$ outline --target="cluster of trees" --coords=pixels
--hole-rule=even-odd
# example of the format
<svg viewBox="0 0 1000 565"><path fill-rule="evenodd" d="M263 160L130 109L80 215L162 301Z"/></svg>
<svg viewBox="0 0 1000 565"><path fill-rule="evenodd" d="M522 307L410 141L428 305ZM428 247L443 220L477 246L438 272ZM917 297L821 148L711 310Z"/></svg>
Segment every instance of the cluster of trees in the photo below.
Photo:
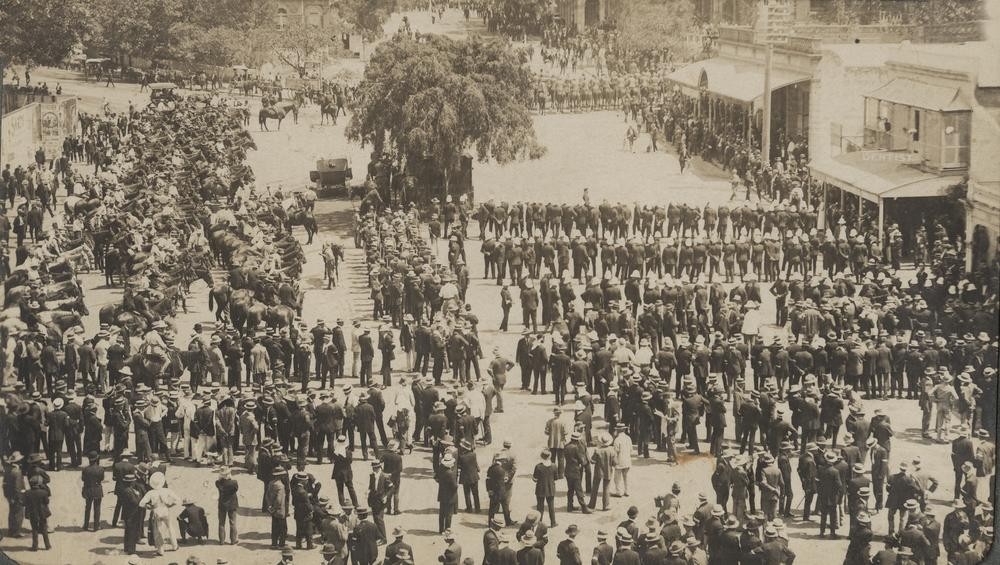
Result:
<svg viewBox="0 0 1000 565"><path fill-rule="evenodd" d="M686 34L695 28L695 6L693 0L629 0L618 2L616 12L616 26L619 33L619 42L627 51L638 52L666 49L676 55L680 55Z"/></svg>
<svg viewBox="0 0 1000 565"><path fill-rule="evenodd" d="M481 162L491 159L499 163L542 156L546 150L537 140L528 106L531 89L531 75L509 43L503 40L478 38L455 40L440 36L431 36L418 42L402 33L379 45L368 64L352 105L353 114L347 128L348 139L371 144L376 152L390 154L401 170L412 170L415 164L430 162L444 175L446 186L448 173L456 169L463 154L472 151Z"/></svg>
<svg viewBox="0 0 1000 565"><path fill-rule="evenodd" d="M322 50L339 50L341 34L354 31L372 39L381 34L383 24L396 0L339 0L334 4L321 1L323 26L318 27L298 14L290 14L282 28L278 27L278 4L271 0L1 0L0 17L4 30L0 37L0 58L17 63L56 64L79 42L127 65L131 57L223 66L239 63L255 64L275 56L303 72L303 60Z"/></svg>
<svg viewBox="0 0 1000 565"><path fill-rule="evenodd" d="M56 64L66 56L86 31L86 0L1 0L0 5L0 63L20 63L35 62L41 64Z"/></svg>

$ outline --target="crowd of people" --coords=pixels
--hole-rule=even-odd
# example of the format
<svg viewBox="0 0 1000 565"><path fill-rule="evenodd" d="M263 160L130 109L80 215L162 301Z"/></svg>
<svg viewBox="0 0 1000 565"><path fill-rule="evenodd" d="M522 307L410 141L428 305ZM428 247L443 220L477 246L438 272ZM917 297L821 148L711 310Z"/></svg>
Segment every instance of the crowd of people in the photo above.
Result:
<svg viewBox="0 0 1000 565"><path fill-rule="evenodd" d="M546 31L545 50L561 66L588 55L604 62L612 78L549 81L536 92L540 112L618 107L651 137L676 144L683 162L698 154L733 172L731 200L720 206L668 202L602 203L484 202L473 209L457 196L424 211L388 206L371 190L355 218L355 245L361 249L376 328L323 311L304 323L299 279L306 256L291 227L315 225L310 197L255 190L245 154L253 148L242 107L215 96L180 98L172 105L84 118L60 157L37 155L35 164L3 172L0 201L21 202L11 227L17 238L13 268L4 253L5 305L0 334L15 380L0 411L8 537L20 537L27 518L35 550L49 549L51 482L55 473L80 473L85 530L124 526L123 553L134 555L142 539L160 556L187 543L246 543L240 516L259 502L247 500L245 474L261 483L260 513L270 520L270 546L285 562L319 553L326 564L417 564L434 559L415 550L403 526L387 527L386 516L407 514L403 485L421 475L415 450L429 451L443 564L533 565L543 563L557 527L556 559L566 565L793 564L796 548L788 530L818 518L819 537L848 537L845 565L981 562L994 540L998 261L969 274L946 265L946 234L925 235L914 275L904 274L898 226L881 233L831 212L819 219L803 146L790 141L774 164L763 163L735 109L712 125L665 82L638 71L663 65L667 55L620 52L612 35L568 36ZM493 415L519 409L508 378L525 394L553 396L536 461L519 462L514 450L532 439L494 439ZM932 477L926 458L895 455L889 398L912 402L921 414L920 443L950 445L953 477ZM513 350L485 345L471 299L470 230L478 230L484 279L500 288L501 332L521 331ZM679 483L629 484L634 457L662 459L668 474L706 447L712 457L711 494L683 492ZM99 331L88 335L80 271L101 268L109 286L123 286L122 302L101 308ZM614 527L585 533L572 516L611 511L610 497L655 497L656 513L644 519L633 505ZM208 286L215 320L196 324L188 337L177 333L175 315L198 279ZM189 484L166 481L174 463L214 473L218 507L206 509ZM464 552L453 529L461 506L485 523L481 551ZM494 26L523 33L530 13L505 24L495 5L481 5ZM324 275L335 285L342 249L328 245ZM363 499L356 492L356 453L371 466ZM535 507L519 514L511 502L523 487L533 490ZM101 520L102 501L109 484L117 502L110 522ZM308 466L328 462L334 494ZM873 527L879 520L888 527L877 545ZM943 497L952 501L947 515L937 510ZM761 309L774 301L773 320Z"/></svg>
<svg viewBox="0 0 1000 565"><path fill-rule="evenodd" d="M246 317L259 322L264 313L286 320L297 305L293 283L302 262L301 248L269 210L270 200L251 195L252 174L243 161L252 144L239 111L218 98L191 98L166 111L152 106L120 115L86 116L80 133L83 144L103 149L85 154L69 151L49 162L40 154L32 166L3 171L3 190L11 202L24 198L13 226L17 237L16 266L5 272L5 311L2 340L15 342L10 363L17 381L4 400L1 449L5 463L4 493L10 506L8 535L18 538L23 518L29 518L35 550L41 541L48 550L48 472L80 467L85 456L92 464L83 471L88 527L92 508L95 528L99 527L103 452L115 458L116 495L125 520L125 552L133 554L148 510L150 538L160 552L174 537L164 509L179 503L164 489L162 469L143 472L156 456L168 463L179 447L188 458L207 462L209 452L223 459L230 458L236 420L225 415L234 398L200 390L202 382L242 384L240 340L250 342L245 358L251 361L263 348L257 325L222 324L210 335L199 325L185 343L172 327L176 305L186 307L185 296L195 279L213 286L210 265L231 267L229 284L212 287L216 296L231 299L222 321L232 321L242 291ZM108 286L124 286L123 302L101 307L99 332L86 336L81 316L88 315L77 271L103 268ZM75 168L99 154L107 157L92 175ZM61 210L53 212L54 193L64 186L67 194ZM40 208L53 216L26 223L26 212ZM282 375L281 357L268 370Z"/></svg>
<svg viewBox="0 0 1000 565"><path fill-rule="evenodd" d="M598 77L606 74L610 76L651 72L656 73L672 66L675 62L675 55L667 45L643 47L629 45L622 40L622 31L611 28L590 27L580 32L572 32L564 23L554 20L542 29L540 55L544 64L548 66L554 74L557 69L560 75L575 73L578 67L591 66Z"/></svg>

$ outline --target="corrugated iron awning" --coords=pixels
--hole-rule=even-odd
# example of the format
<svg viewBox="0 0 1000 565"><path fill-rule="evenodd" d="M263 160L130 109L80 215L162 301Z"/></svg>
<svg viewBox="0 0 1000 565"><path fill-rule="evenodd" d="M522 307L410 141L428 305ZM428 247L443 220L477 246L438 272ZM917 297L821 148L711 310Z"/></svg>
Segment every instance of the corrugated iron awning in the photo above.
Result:
<svg viewBox="0 0 1000 565"><path fill-rule="evenodd" d="M935 111L969 111L971 107L962 94L960 89L930 84L902 77L894 79L885 85L866 95L867 97L894 103Z"/></svg>
<svg viewBox="0 0 1000 565"><path fill-rule="evenodd" d="M764 94L764 65L752 62L724 57L715 57L692 63L673 72L667 78L685 88L698 92L703 85L710 93L744 103L752 103ZM789 85L810 80L809 74L781 69L772 68L771 88L772 92Z"/></svg>

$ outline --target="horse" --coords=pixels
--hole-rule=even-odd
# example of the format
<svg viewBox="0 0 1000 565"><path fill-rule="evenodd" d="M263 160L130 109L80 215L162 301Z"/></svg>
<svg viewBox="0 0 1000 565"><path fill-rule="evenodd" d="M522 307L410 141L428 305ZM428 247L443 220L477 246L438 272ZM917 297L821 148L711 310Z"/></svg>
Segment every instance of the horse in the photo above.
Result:
<svg viewBox="0 0 1000 565"><path fill-rule="evenodd" d="M335 100L325 98L320 102L321 120L321 125L325 125L326 118L330 117L333 126L337 124L337 117L339 110Z"/></svg>
<svg viewBox="0 0 1000 565"><path fill-rule="evenodd" d="M225 317L228 311L230 302L230 296L233 292L231 287L225 283L218 283L209 290L209 310L215 312L216 320L221 322L225 321Z"/></svg>
<svg viewBox="0 0 1000 565"><path fill-rule="evenodd" d="M292 326L296 313L294 309L285 305L277 305L279 306L268 307L264 313L263 319L268 327L275 327L279 329Z"/></svg>
<svg viewBox="0 0 1000 565"><path fill-rule="evenodd" d="M231 292L230 297L230 320L234 328L242 330L247 319L250 308L254 303L253 293L250 289L241 288Z"/></svg>
<svg viewBox="0 0 1000 565"><path fill-rule="evenodd" d="M261 302L254 302L247 310L245 325L246 332L254 332L266 318L268 314L269 308L267 305Z"/></svg>
<svg viewBox="0 0 1000 565"><path fill-rule="evenodd" d="M79 214L85 216L98 208L102 205L102 200L97 198L90 199L86 199L79 196L72 195L65 198L64 203L64 211L68 217L73 217Z"/></svg>
<svg viewBox="0 0 1000 565"><path fill-rule="evenodd" d="M69 328L78 326L82 326L82 318L81 314L73 311L54 310L44 311L38 313L38 317L41 324L52 330L57 330L61 336Z"/></svg>
<svg viewBox="0 0 1000 565"><path fill-rule="evenodd" d="M267 119L273 119L277 120L277 130L280 131L281 122L287 114L286 110L281 109L274 107L267 107L260 110L258 114L258 119L259 125L262 131L270 131L267 126Z"/></svg>
<svg viewBox="0 0 1000 565"><path fill-rule="evenodd" d="M327 243L323 247L322 255L324 262L324 277L328 282L328 290L336 285L339 279L339 262L344 259L344 255L342 247L338 244Z"/></svg>
<svg viewBox="0 0 1000 565"><path fill-rule="evenodd" d="M63 282L49 284L39 289L41 295L45 301L73 298L78 296L82 296L82 290L78 284L72 280ZM6 307L17 303L28 296L30 292L30 288L25 286L6 286L7 290L5 296L4 306Z"/></svg>
<svg viewBox="0 0 1000 565"><path fill-rule="evenodd" d="M314 236L318 231L318 227L314 216L312 212L307 210L298 209L289 212L286 221L289 232L291 232L293 226L300 225L304 228L307 234L307 245L311 244Z"/></svg>
<svg viewBox="0 0 1000 565"><path fill-rule="evenodd" d="M64 299L48 301L46 304L47 307L54 310L75 311L85 316L89 315L89 311L82 296L77 296Z"/></svg>

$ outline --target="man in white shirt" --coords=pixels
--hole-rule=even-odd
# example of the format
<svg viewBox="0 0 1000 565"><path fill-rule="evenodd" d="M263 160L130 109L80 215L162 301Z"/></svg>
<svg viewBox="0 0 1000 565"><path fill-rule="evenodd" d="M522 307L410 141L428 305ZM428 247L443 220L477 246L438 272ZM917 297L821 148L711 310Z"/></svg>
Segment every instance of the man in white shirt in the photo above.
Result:
<svg viewBox="0 0 1000 565"><path fill-rule="evenodd" d="M632 441L626 432L627 425L623 423L616 424L615 437L612 445L614 452L614 484L612 496L623 496L628 497L628 482L627 478L631 465Z"/></svg>
<svg viewBox="0 0 1000 565"><path fill-rule="evenodd" d="M193 459L192 445L190 431L197 407L193 399L193 395L188 384L185 383L181 385L182 391L182 396L178 400L178 406L175 414L181 424L181 433L177 435L182 444L182 451L183 457L187 460ZM172 448L176 449L176 445Z"/></svg>
<svg viewBox="0 0 1000 565"><path fill-rule="evenodd" d="M353 378L358 377L358 371L361 364L360 359L361 347L358 339L362 333L360 320L355 320L350 334L352 358L351 374Z"/></svg>
<svg viewBox="0 0 1000 565"><path fill-rule="evenodd" d="M101 329L97 334L98 340L94 347L94 350L96 358L98 387L102 390L106 390L108 386L108 351L110 344L108 339L109 333L105 329Z"/></svg>

